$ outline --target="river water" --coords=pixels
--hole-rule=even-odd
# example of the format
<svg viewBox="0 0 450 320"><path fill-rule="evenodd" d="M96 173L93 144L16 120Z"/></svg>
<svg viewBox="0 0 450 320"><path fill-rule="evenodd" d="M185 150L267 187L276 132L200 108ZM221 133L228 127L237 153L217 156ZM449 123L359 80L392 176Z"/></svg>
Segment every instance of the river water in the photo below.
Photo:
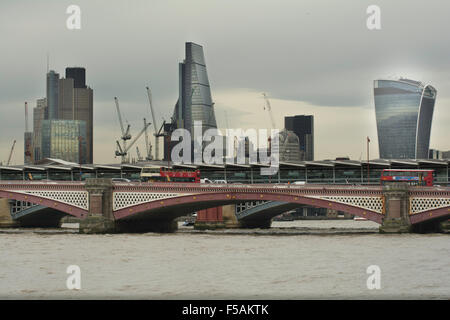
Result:
<svg viewBox="0 0 450 320"><path fill-rule="evenodd" d="M32 230L3 230L0 234L0 299L107 299L111 298L130 299L395 299L450 299L450 236L443 234L419 234L385 235L375 233L378 226L370 221L309 221L273 222L274 230L335 229L365 229L370 233L312 234L258 234L254 233L230 234L225 232L207 233L194 233L185 228L174 234L153 234L80 235L73 233L49 233ZM81 271L81 290L69 290L66 286L67 275L66 270L69 265L78 265ZM366 283L369 276L366 269L373 264L380 268L380 289L369 290Z"/></svg>

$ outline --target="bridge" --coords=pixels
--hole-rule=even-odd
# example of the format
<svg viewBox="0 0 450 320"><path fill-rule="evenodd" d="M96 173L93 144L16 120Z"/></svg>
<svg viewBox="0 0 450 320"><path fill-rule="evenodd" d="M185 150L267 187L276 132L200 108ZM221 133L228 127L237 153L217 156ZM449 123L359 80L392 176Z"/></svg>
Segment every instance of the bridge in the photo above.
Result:
<svg viewBox="0 0 450 320"><path fill-rule="evenodd" d="M270 201L285 204L286 208L304 205L343 211L379 223L381 232L410 232L427 225L436 225L448 220L450 216L450 187L425 187L409 186L403 183L394 184L389 186L337 185L319 185L311 184L301 185L279 184L207 184L185 183L143 183L139 182L121 183L114 183L109 179L93 179L84 182L6 181L0 181L0 198L22 201L30 204L30 209L37 205L43 210L27 210L28 214L19 214L14 217L22 226L56 226L62 216L70 216L80 221L80 231L85 233L110 232L139 232L146 231L169 232L176 229L175 218L200 210L231 204L254 201ZM263 214L248 212L244 215L237 217L242 227L270 227L271 219L278 214L280 210L265 210Z"/></svg>

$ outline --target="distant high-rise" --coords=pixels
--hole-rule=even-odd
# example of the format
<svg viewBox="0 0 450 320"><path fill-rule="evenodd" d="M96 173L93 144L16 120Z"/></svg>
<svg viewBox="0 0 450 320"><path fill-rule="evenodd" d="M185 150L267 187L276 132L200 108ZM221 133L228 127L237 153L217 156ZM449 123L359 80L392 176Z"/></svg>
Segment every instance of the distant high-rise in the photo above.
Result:
<svg viewBox="0 0 450 320"><path fill-rule="evenodd" d="M88 163L93 163L93 91L90 87L78 88L74 87L75 81L73 78L59 79L58 111L58 119L63 120L81 120L86 122L86 139L87 153L85 157Z"/></svg>
<svg viewBox="0 0 450 320"><path fill-rule="evenodd" d="M74 116L75 112L74 95L74 79L67 79L63 78L58 80L58 119L71 120L76 120Z"/></svg>
<svg viewBox="0 0 450 320"><path fill-rule="evenodd" d="M43 120L41 126L42 154L42 159L47 158L55 158L76 163L86 163L87 148L86 147L86 125L85 121L71 120Z"/></svg>
<svg viewBox="0 0 450 320"><path fill-rule="evenodd" d="M33 110L33 158L34 162L41 160L41 130L42 122L46 119L47 107L47 102L46 98L36 100L36 106Z"/></svg>
<svg viewBox="0 0 450 320"><path fill-rule="evenodd" d="M175 119L177 128L184 128L190 131L192 136L194 121L202 121L203 131L212 128L217 128L210 88L204 56L203 47L191 42L185 43L186 55L184 62L179 64L179 97L175 107L173 119Z"/></svg>
<svg viewBox="0 0 450 320"><path fill-rule="evenodd" d="M165 132L168 133L166 130L173 130L177 128L183 128L188 130L191 134L193 140L195 135L193 134L195 121L201 121L203 134L208 129L217 127L212 99L203 50L202 46L188 41L185 45L186 56L184 61L179 64L179 96L174 109L171 123L165 126ZM164 159L167 159L170 150L177 142L171 142L170 144L164 143Z"/></svg>
<svg viewBox="0 0 450 320"><path fill-rule="evenodd" d="M86 149L87 147L86 159L87 163L93 163L93 90L89 87L84 88L74 88L74 95L75 115L74 120L80 120L86 122Z"/></svg>
<svg viewBox="0 0 450 320"><path fill-rule="evenodd" d="M35 162L47 157L57 157L64 160L73 161L68 159L79 159L73 162L84 161L81 163L93 163L93 90L85 85L85 68L74 67L73 68L66 68L66 78L60 79L59 74L54 71L47 72L47 90L46 107L37 107L34 111L35 120L34 121L34 146ZM66 137L72 137L78 133L77 143L81 143L83 147L75 148L73 139L66 139L71 148L67 150L67 154L64 153L64 140L62 137L63 130L67 130ZM67 122L45 122L45 135L43 131L44 120L64 120ZM77 157L73 155L75 149L82 153Z"/></svg>
<svg viewBox="0 0 450 320"><path fill-rule="evenodd" d="M47 96L48 118L49 119L57 119L58 117L57 111L58 107L58 102L59 80L59 74L52 70L50 70L47 74L47 84L46 88L47 92L46 98Z"/></svg>
<svg viewBox="0 0 450 320"><path fill-rule="evenodd" d="M299 139L297 135L293 132L286 129L279 132L279 161L288 162L293 162L302 161L301 156Z"/></svg>
<svg viewBox="0 0 450 320"><path fill-rule="evenodd" d="M427 159L429 156L429 146L433 112L436 96L436 90L432 86L423 84L417 81L406 79L401 79L397 80L374 80L374 95L380 159Z"/></svg>
<svg viewBox="0 0 450 320"><path fill-rule="evenodd" d="M294 132L297 136L299 140L300 150L300 154L301 160L312 161L314 160L314 115L295 115L297 116L285 117L285 129Z"/></svg>
<svg viewBox="0 0 450 320"><path fill-rule="evenodd" d="M74 80L74 88L86 88L86 83L85 68L79 67L67 67L65 70L65 78L69 80L69 78Z"/></svg>

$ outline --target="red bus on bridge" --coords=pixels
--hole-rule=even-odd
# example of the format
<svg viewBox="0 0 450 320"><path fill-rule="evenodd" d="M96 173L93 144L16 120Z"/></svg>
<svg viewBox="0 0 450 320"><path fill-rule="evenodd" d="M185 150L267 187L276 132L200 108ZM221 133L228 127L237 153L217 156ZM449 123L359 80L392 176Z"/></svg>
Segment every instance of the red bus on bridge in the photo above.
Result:
<svg viewBox="0 0 450 320"><path fill-rule="evenodd" d="M200 183L200 172L198 169L194 170L185 170L171 169L166 167L152 166L147 166L142 168L141 175L141 180L145 182L187 182Z"/></svg>
<svg viewBox="0 0 450 320"><path fill-rule="evenodd" d="M407 182L412 185L427 186L433 186L433 176L434 170L422 170L400 169L385 169L382 171L381 182L382 185L388 184L394 182Z"/></svg>

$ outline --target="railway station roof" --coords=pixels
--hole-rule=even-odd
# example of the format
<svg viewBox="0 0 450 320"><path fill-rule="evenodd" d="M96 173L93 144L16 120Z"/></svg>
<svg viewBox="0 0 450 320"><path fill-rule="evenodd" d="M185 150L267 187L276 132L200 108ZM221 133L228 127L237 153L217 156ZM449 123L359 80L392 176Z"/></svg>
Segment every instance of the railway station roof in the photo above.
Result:
<svg viewBox="0 0 450 320"><path fill-rule="evenodd" d="M334 167L338 168L367 166L368 162L370 167L394 168L399 167L409 167L413 168L424 167L444 167L449 166L450 159L439 160L435 159L414 160L408 159L393 160L377 159L368 161L366 160L329 160L311 161L289 162L279 162L280 169L305 168L330 168ZM89 170L93 171L98 170L118 171L123 170L140 170L144 167L149 165L167 167L168 162L162 161L153 161L122 164L118 163L112 164L83 164L81 165L58 159L44 159L37 164L29 165L16 165L10 166L0 165L1 172L14 171L30 171L63 170L65 171L76 170L80 168L84 171ZM192 164L170 164L175 168L185 168L210 170L227 168L234 169L242 168L242 169L266 167L269 165L257 164L245 164L228 163L224 164L202 164L198 165Z"/></svg>

